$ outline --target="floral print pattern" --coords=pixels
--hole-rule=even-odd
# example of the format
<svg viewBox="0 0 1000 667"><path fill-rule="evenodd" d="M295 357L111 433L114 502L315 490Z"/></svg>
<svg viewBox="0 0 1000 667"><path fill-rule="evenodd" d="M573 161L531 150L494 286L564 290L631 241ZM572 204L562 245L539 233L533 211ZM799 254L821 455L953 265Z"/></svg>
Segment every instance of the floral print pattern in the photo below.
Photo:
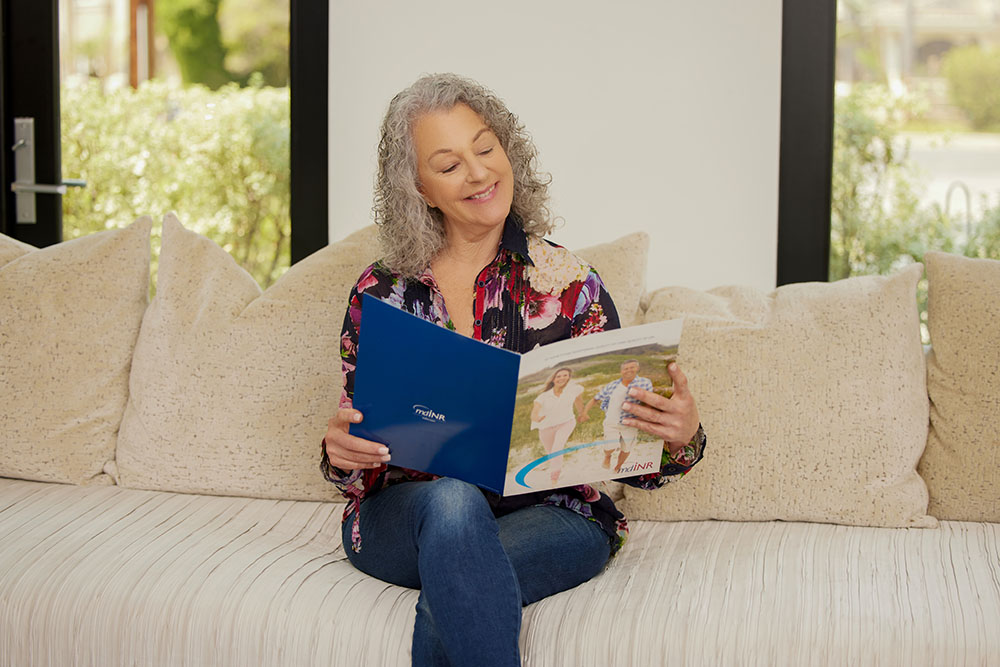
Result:
<svg viewBox="0 0 1000 667"><path fill-rule="evenodd" d="M509 216L496 258L477 276L474 303L474 337L489 344L521 353L547 343L620 327L616 308L596 271L566 249L543 239L527 238L515 216ZM377 262L364 270L351 292L341 339L343 384L340 407L352 407L358 336L362 321L361 296L366 293L441 326L455 329L430 267L415 279L404 278ZM628 533L627 521L609 497L590 484L505 498L483 491L498 516L529 505L546 504L565 507L599 523L609 536L614 554L623 545ZM394 483L436 479L434 475L389 465L347 472L331 465L323 447L321 465L324 475L346 497L345 521L353 512L352 549L360 551L362 543L358 520L362 500L369 494ZM682 455L674 459L665 448L660 472L617 480L642 489L654 489L686 473L701 457L705 439L702 429Z"/></svg>

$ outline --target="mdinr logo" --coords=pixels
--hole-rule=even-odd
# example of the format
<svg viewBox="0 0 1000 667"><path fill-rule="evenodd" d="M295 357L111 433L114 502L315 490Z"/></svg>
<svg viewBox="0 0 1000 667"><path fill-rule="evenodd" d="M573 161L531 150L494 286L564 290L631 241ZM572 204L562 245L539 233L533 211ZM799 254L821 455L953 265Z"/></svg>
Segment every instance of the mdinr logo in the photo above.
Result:
<svg viewBox="0 0 1000 667"><path fill-rule="evenodd" d="M431 409L425 406L417 404L413 406L414 413L425 421L436 423L441 423L445 422L445 415L435 412Z"/></svg>

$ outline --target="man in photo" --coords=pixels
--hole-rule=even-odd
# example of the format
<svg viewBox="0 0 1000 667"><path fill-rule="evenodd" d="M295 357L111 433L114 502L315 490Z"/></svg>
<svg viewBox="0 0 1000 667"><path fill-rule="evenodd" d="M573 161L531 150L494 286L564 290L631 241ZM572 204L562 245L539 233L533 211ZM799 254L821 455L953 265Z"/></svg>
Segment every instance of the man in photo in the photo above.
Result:
<svg viewBox="0 0 1000 667"><path fill-rule="evenodd" d="M589 418L589 411L597 402L605 413L603 425L605 442L603 468L610 469L612 457L616 449L620 450L614 470L616 473L620 471L638 437L638 427L624 425L622 421L631 415L621 409L625 400L635 403L640 402L628 397L628 391L634 387L652 392L653 385L650 379L638 376L640 363L635 359L622 362L620 369L621 377L608 383L592 398L588 401L579 418L581 422Z"/></svg>

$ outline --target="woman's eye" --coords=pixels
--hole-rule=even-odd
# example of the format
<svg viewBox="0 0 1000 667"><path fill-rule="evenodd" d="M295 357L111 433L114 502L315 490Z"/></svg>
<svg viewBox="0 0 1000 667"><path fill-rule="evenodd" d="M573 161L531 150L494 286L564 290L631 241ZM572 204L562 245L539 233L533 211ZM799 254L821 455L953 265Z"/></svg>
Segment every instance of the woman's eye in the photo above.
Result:
<svg viewBox="0 0 1000 667"><path fill-rule="evenodd" d="M493 147L488 148L480 152L480 155L485 155L489 154L493 151Z"/></svg>
<svg viewBox="0 0 1000 667"><path fill-rule="evenodd" d="M442 173L450 173L456 170L457 169L457 165L452 165L442 170Z"/></svg>

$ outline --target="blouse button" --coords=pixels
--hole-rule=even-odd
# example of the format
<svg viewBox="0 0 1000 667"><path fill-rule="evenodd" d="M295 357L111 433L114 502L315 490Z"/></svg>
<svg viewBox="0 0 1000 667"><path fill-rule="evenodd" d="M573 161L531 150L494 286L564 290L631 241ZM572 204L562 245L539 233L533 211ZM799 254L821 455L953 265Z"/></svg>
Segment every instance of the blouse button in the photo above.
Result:
<svg viewBox="0 0 1000 667"><path fill-rule="evenodd" d="M485 281L478 281L477 284L478 287L485 287Z"/></svg>
<svg viewBox="0 0 1000 667"><path fill-rule="evenodd" d="M481 326L482 324L482 320L480 319L476 319L474 323L476 327L477 326Z"/></svg>

